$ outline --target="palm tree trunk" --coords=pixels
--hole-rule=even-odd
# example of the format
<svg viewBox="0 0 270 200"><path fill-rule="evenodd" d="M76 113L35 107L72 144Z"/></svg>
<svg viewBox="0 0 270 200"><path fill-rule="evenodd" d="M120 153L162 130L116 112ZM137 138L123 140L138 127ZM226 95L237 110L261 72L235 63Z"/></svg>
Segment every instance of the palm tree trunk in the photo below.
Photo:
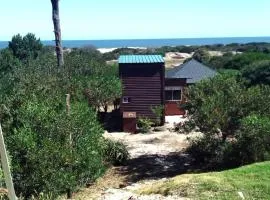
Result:
<svg viewBox="0 0 270 200"><path fill-rule="evenodd" d="M62 45L61 36L60 22L59 9L59 0L51 0L52 8L52 18L54 26L55 39L56 47L56 52L58 64L58 66L62 66L64 65L64 61Z"/></svg>

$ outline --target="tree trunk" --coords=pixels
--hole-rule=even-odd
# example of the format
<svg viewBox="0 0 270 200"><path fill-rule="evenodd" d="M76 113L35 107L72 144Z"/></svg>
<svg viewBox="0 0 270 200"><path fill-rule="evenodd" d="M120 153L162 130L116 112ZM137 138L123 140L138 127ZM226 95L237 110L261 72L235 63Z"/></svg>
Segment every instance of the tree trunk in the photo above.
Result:
<svg viewBox="0 0 270 200"><path fill-rule="evenodd" d="M60 22L59 9L59 0L51 0L52 8L52 18L54 26L55 40L56 48L56 52L58 64L58 66L62 66L64 65L64 61L62 45L61 36Z"/></svg>

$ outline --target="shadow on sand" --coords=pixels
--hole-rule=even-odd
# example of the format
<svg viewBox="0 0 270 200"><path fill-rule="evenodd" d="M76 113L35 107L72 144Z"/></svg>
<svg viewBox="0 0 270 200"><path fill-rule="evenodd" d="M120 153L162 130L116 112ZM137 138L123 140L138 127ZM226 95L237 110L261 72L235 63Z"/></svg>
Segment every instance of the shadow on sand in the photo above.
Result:
<svg viewBox="0 0 270 200"><path fill-rule="evenodd" d="M122 166L118 168L118 173L126 177L128 183L135 183L139 181L146 180L153 180L157 179L168 178L185 173L198 171L198 166L193 165L193 163L187 154L184 154L182 151L177 153L172 153L168 155L146 155L131 159L128 161L126 166Z"/></svg>

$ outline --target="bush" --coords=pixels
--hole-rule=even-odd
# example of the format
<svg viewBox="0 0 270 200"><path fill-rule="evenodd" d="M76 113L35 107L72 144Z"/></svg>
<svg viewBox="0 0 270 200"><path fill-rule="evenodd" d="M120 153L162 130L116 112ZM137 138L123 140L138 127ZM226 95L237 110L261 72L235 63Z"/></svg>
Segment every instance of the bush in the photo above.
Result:
<svg viewBox="0 0 270 200"><path fill-rule="evenodd" d="M0 196L0 200L4 200L8 199L8 191L6 188L5 190L6 186L4 174L3 167L2 169L2 164L0 164L0 191L1 189ZM9 164L11 170L12 172L11 160L11 158L8 151L7 153Z"/></svg>
<svg viewBox="0 0 270 200"><path fill-rule="evenodd" d="M188 153L194 158L197 163L200 163L204 165L204 168L217 168L221 167L224 163L224 159L226 156L228 149L230 149L230 143L227 141L222 141L222 139L218 137L214 137L210 135L204 135L206 136L196 138L190 140L190 145L187 150Z"/></svg>
<svg viewBox="0 0 270 200"><path fill-rule="evenodd" d="M161 125L163 114L164 110L164 106L162 105L158 105L160 106L151 106L151 109L154 114L155 114L156 118L155 125Z"/></svg>
<svg viewBox="0 0 270 200"><path fill-rule="evenodd" d="M139 128L142 133L146 133L150 130L152 125L154 125L154 123L148 118L144 117L140 117L138 120L138 123L137 124Z"/></svg>
<svg viewBox="0 0 270 200"><path fill-rule="evenodd" d="M207 49L203 48L199 48L201 49L196 50L194 53L192 57L194 57L192 58L202 63L206 63L209 62L209 61L211 57Z"/></svg>
<svg viewBox="0 0 270 200"><path fill-rule="evenodd" d="M105 162L108 162L114 165L121 165L125 164L129 157L129 152L127 151L127 147L121 142L117 141L113 141L109 139L106 139L102 138L100 142L101 149L101 153Z"/></svg>
<svg viewBox="0 0 270 200"><path fill-rule="evenodd" d="M16 130L13 134L9 136L9 148L13 156L13 164L14 180L17 191L21 192L23 196L28 197L33 194L43 192L46 194L51 192L54 196L65 192L70 189L75 191L77 187L93 181L103 173L105 168L102 162L103 158L99 151L98 142L102 135L103 131L97 122L95 113L88 108L86 104L71 104L72 109L69 117L64 110L57 112L45 103L32 102L27 104L20 110L24 125Z"/></svg>
<svg viewBox="0 0 270 200"><path fill-rule="evenodd" d="M207 134L202 137L191 140L191 144L187 150L197 162L202 163L208 167L235 167L256 162L264 161L270 159L270 118L253 115L245 118L241 120L241 124L240 129L236 132L235 137L229 138L224 142L220 137Z"/></svg>
<svg viewBox="0 0 270 200"><path fill-rule="evenodd" d="M250 85L261 84L266 84L270 85L270 60L261 60L263 61L258 61L251 64L242 69L242 71L243 77L244 77L249 81Z"/></svg>
<svg viewBox="0 0 270 200"><path fill-rule="evenodd" d="M177 124L176 125L174 129L175 131L181 133L185 133L187 134L196 129L196 125L194 121L192 120L187 120L189 121L181 122Z"/></svg>
<svg viewBox="0 0 270 200"><path fill-rule="evenodd" d="M42 193L49 196L53 199L60 194L64 193L71 190L73 191L87 183L92 182L103 174L106 168L99 144L100 139L104 131L101 127L97 120L95 110L87 104L83 91L88 85L90 79L97 74L101 76L107 69L103 64L97 61L87 60L75 51L76 55L65 55L74 62L69 62L62 68L57 68L55 56L51 53L39 55L35 60L29 59L27 63L22 63L18 66L11 67L6 70L6 76L0 77L0 118L4 131L8 149L12 158L12 162L14 183L17 194L29 199L32 195L36 196ZM66 94L71 94L71 109L68 115L66 111Z"/></svg>
<svg viewBox="0 0 270 200"><path fill-rule="evenodd" d="M44 194L43 191L42 193L34 195L31 196L30 200L51 200L51 199L60 200L60 198L57 198L55 199L55 196L51 193ZM21 199L20 197L19 199Z"/></svg>
<svg viewBox="0 0 270 200"><path fill-rule="evenodd" d="M229 69L233 69L240 70L249 65L255 62L256 61L266 60L270 60L270 56L269 54L254 52L246 52L248 53L238 54L234 56L226 63L225 62L224 68Z"/></svg>
<svg viewBox="0 0 270 200"><path fill-rule="evenodd" d="M234 136L235 131L239 129L241 120L247 116L254 113L258 113L261 115L269 115L270 111L269 107L264 105L270 103L270 98L269 94L270 90L270 86L255 86L247 88L244 81L228 74L222 74L211 79L205 80L188 88L188 97L189 101L185 104L185 109L187 109L191 120L193 120L202 132L215 134L218 131L220 131L224 140L229 136Z"/></svg>
<svg viewBox="0 0 270 200"><path fill-rule="evenodd" d="M264 161L270 159L270 118L268 117L263 117L254 115L246 117L242 121L240 130L237 132L236 137L237 142L236 145L237 150L238 154L238 158L235 159L241 163L239 164L248 164L254 162Z"/></svg>
<svg viewBox="0 0 270 200"><path fill-rule="evenodd" d="M200 129L200 131L215 134L219 129L222 133L223 140L225 140L227 136L232 134L238 128L240 121L246 110L244 106L246 102L245 88L243 83L237 80L237 78L226 74L222 75L218 75L211 79L204 80L197 84L188 88L188 97L189 101L185 104L185 108L188 112L190 117Z"/></svg>
<svg viewBox="0 0 270 200"><path fill-rule="evenodd" d="M37 58L38 55L42 49L43 46L39 38L38 40L33 33L29 33L24 36L23 37L19 34L12 37L12 41L9 42L9 46L8 48L12 51L14 56L23 61L30 60L28 59L33 59Z"/></svg>
<svg viewBox="0 0 270 200"><path fill-rule="evenodd" d="M205 162L213 166L226 166L230 167L242 165L242 164L264 160L269 152L268 150L270 141L266 136L269 130L267 129L268 125L266 118L269 120L270 111L269 106L264 106L270 104L270 87L265 85L255 86L247 88L244 81L238 80L236 77L226 74L217 76L212 79L203 81L189 88L189 101L186 106L189 114L189 118L195 122L195 123L206 136L192 141L189 151L195 159L201 162ZM264 116L264 118L257 119L248 117L253 115Z"/></svg>

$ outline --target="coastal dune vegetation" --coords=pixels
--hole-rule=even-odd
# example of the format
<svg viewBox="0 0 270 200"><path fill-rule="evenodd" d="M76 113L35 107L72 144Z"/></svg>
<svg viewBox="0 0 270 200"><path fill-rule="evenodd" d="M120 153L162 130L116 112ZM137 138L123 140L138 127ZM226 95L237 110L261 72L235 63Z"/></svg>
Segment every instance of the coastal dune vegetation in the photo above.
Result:
<svg viewBox="0 0 270 200"><path fill-rule="evenodd" d="M166 53L171 52L178 52L192 54L195 52L205 51L209 52L219 52L223 53L220 55L229 55L233 56L237 53L246 53L250 52L263 53L265 54L270 53L270 44L268 43L249 43L243 44L233 43L231 44L224 44L202 45L192 45L186 46L188 45L166 46L161 47L141 48L119 48L115 49L112 51L104 53L103 56L105 60L114 60L118 59L119 55L122 54L159 54L165 56ZM198 61L202 61L199 58ZM207 57L210 58L210 55Z"/></svg>
<svg viewBox="0 0 270 200"><path fill-rule="evenodd" d="M58 68L53 48L43 46L40 41L32 34L28 34L23 37L19 35L14 36L10 42L9 47L0 51L0 91L1 95L0 104L0 118L8 151L11 159L11 165L13 178L17 195L23 198L38 197L41 193L47 195L49 199L54 199L58 196L69 191L74 192L81 186L92 183L105 172L106 168L112 163L124 162L128 155L122 143L112 144L115 142L106 140L101 136L104 132L102 124L97 117L99 109L111 103L121 95L121 83L117 75L116 67L106 65L99 52L94 49L78 49L64 55L66 61L65 66ZM65 101L68 93L70 97L69 102ZM115 154L122 158L118 161L118 157L111 157ZM88 95L84 92L88 90ZM115 145L120 147L115 149Z"/></svg>
<svg viewBox="0 0 270 200"><path fill-rule="evenodd" d="M188 111L188 122L177 124L176 131L190 133L188 132L195 130L203 132L199 137L190 139L190 144L185 152L192 158L194 166L199 166L199 172L212 171L208 173L204 173L196 174L191 168L190 173L177 176L173 178L158 181L151 184L142 184L141 188L136 191L141 195L161 194L165 196L175 195L192 199L270 199L269 186L270 134L270 112L269 108L270 100L270 61L269 44L265 43L251 43L249 44L239 44L192 47L192 58L197 60L214 69L218 72L217 76L202 81L190 86L184 94L188 100L181 107ZM164 48L170 51L177 51L181 52L178 47ZM211 55L211 50L222 52L218 55Z"/></svg>
<svg viewBox="0 0 270 200"><path fill-rule="evenodd" d="M106 171L107 167L113 164L122 164L128 157L128 152L122 143L115 143L103 138L104 129L103 122L99 116L101 111L106 112L115 99L121 97L122 86L118 76L117 65L107 65L106 61L117 59L120 54L160 54L164 55L168 52L179 52L190 53L194 58L218 71L221 75L191 86L186 94L189 100L185 106L189 113L190 122L204 133L204 137L192 140L187 152L195 161L207 169L224 169L269 160L270 151L269 147L270 141L269 111L270 96L269 82L270 58L269 53L270 45L266 43L166 47L143 49L133 49L125 48L102 54L93 47L75 48L64 53L65 64L59 69L53 47L43 45L32 33L24 36L16 35L11 39L7 48L0 50L0 118L10 158L13 178L17 195L25 199L34 198L39 198L41 194L48 199L55 199L71 190L73 192L86 185L91 184ZM263 174L269 168L261 167L259 173ZM221 55L211 55L211 51L220 51ZM222 174L211 174L211 177L215 176L223 178ZM71 96L67 107L67 94ZM227 177L233 174L225 172ZM0 187L4 187L3 178ZM207 186L203 189L208 191Z"/></svg>
<svg viewBox="0 0 270 200"><path fill-rule="evenodd" d="M270 159L270 128L269 124L270 118L270 111L268 105L270 102L270 88L269 84L270 76L270 56L266 43L260 44L251 44L241 45L250 48L243 52L238 54L233 54L230 52L226 52L221 56L210 56L206 49L202 49L194 53L194 58L218 71L219 75L210 79L204 80L188 88L186 94L188 101L183 107L188 111L189 119L188 125L191 129L195 127L204 133L204 137L193 139L190 146L187 150L190 155L194 157L197 162L208 168L221 168L236 167L255 162L265 161Z"/></svg>

